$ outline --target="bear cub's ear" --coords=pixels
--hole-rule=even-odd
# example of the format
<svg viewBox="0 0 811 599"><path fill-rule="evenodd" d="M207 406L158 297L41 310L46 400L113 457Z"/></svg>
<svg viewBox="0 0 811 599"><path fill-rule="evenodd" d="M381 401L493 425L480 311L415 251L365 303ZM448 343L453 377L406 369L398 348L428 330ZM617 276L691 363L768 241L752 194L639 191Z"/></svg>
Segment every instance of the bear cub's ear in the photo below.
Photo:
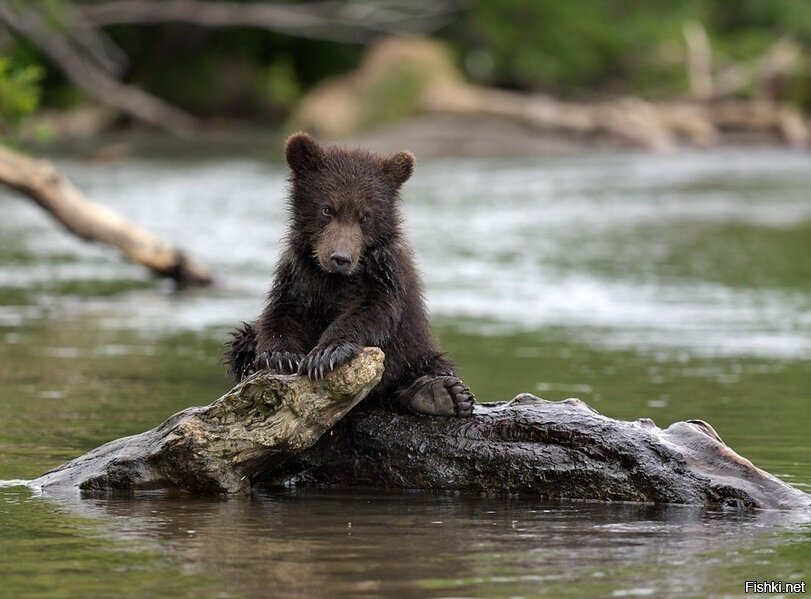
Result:
<svg viewBox="0 0 811 599"><path fill-rule="evenodd" d="M385 175L395 188L398 188L410 178L413 173L416 161L415 155L408 151L402 151L384 160L383 169Z"/></svg>
<svg viewBox="0 0 811 599"><path fill-rule="evenodd" d="M285 146L285 156L288 164L294 173L301 175L312 171L317 170L323 166L324 158L324 152L320 145L308 134L304 132L297 132L288 137Z"/></svg>

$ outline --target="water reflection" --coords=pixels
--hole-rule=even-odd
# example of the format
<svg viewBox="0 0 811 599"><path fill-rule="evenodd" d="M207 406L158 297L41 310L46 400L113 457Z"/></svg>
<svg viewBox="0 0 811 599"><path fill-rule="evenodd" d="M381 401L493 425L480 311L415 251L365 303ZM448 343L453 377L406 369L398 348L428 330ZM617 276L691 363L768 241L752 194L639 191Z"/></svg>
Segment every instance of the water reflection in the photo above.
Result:
<svg viewBox="0 0 811 599"><path fill-rule="evenodd" d="M660 596L664 593L701 593L718 585L734 588L738 585L736 566L750 562L752 552L770 551L786 543L786 531L805 534L794 541L811 547L811 514L776 512L742 514L714 513L687 507L574 503L545 504L525 498L474 497L454 494L390 493L294 490L242 499L214 500L147 496L135 500L124 498L40 498L72 514L103 524L100 534L129 543L141 542L163 553L189 573L214 575L216 589L247 596L353 596L383 593L401 596L479 596L587 594L601 595L626 591ZM792 564L772 564L773 576L792 573Z"/></svg>

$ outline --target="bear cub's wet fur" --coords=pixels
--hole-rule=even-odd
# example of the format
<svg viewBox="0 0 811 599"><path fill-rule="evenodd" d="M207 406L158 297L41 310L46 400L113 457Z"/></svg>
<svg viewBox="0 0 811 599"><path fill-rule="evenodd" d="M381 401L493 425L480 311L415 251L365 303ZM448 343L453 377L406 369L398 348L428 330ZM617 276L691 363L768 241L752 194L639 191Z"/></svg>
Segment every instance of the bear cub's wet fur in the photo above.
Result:
<svg viewBox="0 0 811 599"><path fill-rule="evenodd" d="M440 351L429 327L419 276L413 262L412 251L403 234L399 203L399 189L411 177L416 159L407 151L383 158L364 150L322 146L304 132L289 137L284 152L291 170L290 223L284 250L278 263L266 307L255 323L236 330L226 357L230 374L238 381L264 367L285 374L297 373L317 380L354 357L362 346L379 346L385 353L385 375L369 397L418 414L469 416L476 398L458 377L454 366Z"/></svg>

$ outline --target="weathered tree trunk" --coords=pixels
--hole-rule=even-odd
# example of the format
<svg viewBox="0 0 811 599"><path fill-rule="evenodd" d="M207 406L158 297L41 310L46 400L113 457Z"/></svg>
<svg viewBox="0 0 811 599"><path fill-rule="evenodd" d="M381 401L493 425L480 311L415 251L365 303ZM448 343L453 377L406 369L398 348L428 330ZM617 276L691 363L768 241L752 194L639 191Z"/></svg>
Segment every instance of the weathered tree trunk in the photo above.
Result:
<svg viewBox="0 0 811 599"><path fill-rule="evenodd" d="M676 423L662 431L648 418L629 423L602 416L577 398L553 403L524 393L505 405L478 406L472 419L450 419L410 416L378 410L350 414L330 436L288 462L285 472L265 474L266 485L301 482L316 484L530 494L549 498L687 504L718 508L811 509L811 497L761 470L727 446L708 423L698 420Z"/></svg>
<svg viewBox="0 0 811 599"><path fill-rule="evenodd" d="M365 397L380 380L383 372L383 352L376 348L367 348L348 366L338 370L320 382L312 382L302 377L277 375L261 372L246 380L209 406L189 408L171 417L161 425L147 432L110 442L32 481L31 486L47 491L81 490L88 491L118 491L165 490L195 493L215 493L238 494L250 491L252 479L260 473L277 469L289 458L309 447Z"/></svg>
<svg viewBox="0 0 811 599"><path fill-rule="evenodd" d="M383 363L382 351L368 347L356 360L317 383L298 377L258 373L207 408L188 408L151 431L105 445L31 482L46 492L73 489L104 491L165 490L198 493L246 493L254 486L307 484L531 494L550 498L667 503L740 508L810 509L811 497L757 468L725 445L711 427L702 421L679 422L662 431L647 419L627 423L602 416L577 399L551 403L525 393L507 404L479 406L473 417L467 419L411 416L378 409L356 411L339 421L381 378Z"/></svg>
<svg viewBox="0 0 811 599"><path fill-rule="evenodd" d="M47 211L71 232L86 240L104 242L117 248L132 261L145 266L158 275L173 278L180 284L194 286L211 284L212 279L206 269L160 238L138 227L111 210L91 202L67 179L58 172L50 162L29 158L0 145L0 183L26 195Z"/></svg>

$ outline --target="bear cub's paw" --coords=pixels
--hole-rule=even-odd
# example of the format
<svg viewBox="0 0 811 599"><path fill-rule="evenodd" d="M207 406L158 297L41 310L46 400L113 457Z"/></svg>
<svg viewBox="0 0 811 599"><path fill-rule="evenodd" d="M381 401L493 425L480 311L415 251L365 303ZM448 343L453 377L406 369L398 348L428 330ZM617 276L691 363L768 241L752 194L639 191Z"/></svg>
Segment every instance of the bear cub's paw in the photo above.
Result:
<svg viewBox="0 0 811 599"><path fill-rule="evenodd" d="M468 417L472 415L475 396L467 386L456 376L426 376L419 378L406 393L404 397L404 407L409 411L416 414L446 416Z"/></svg>
<svg viewBox="0 0 811 599"><path fill-rule="evenodd" d="M270 352L266 351L259 354L256 359L254 365L254 370L269 369L280 374L296 374L304 357L303 354L281 351L276 351Z"/></svg>
<svg viewBox="0 0 811 599"><path fill-rule="evenodd" d="M351 342L344 342L344 343L321 345L316 346L301 362L298 369L299 374L308 376L312 380L319 380L323 379L325 375L337 368L349 362L357 355L361 348L359 345Z"/></svg>

